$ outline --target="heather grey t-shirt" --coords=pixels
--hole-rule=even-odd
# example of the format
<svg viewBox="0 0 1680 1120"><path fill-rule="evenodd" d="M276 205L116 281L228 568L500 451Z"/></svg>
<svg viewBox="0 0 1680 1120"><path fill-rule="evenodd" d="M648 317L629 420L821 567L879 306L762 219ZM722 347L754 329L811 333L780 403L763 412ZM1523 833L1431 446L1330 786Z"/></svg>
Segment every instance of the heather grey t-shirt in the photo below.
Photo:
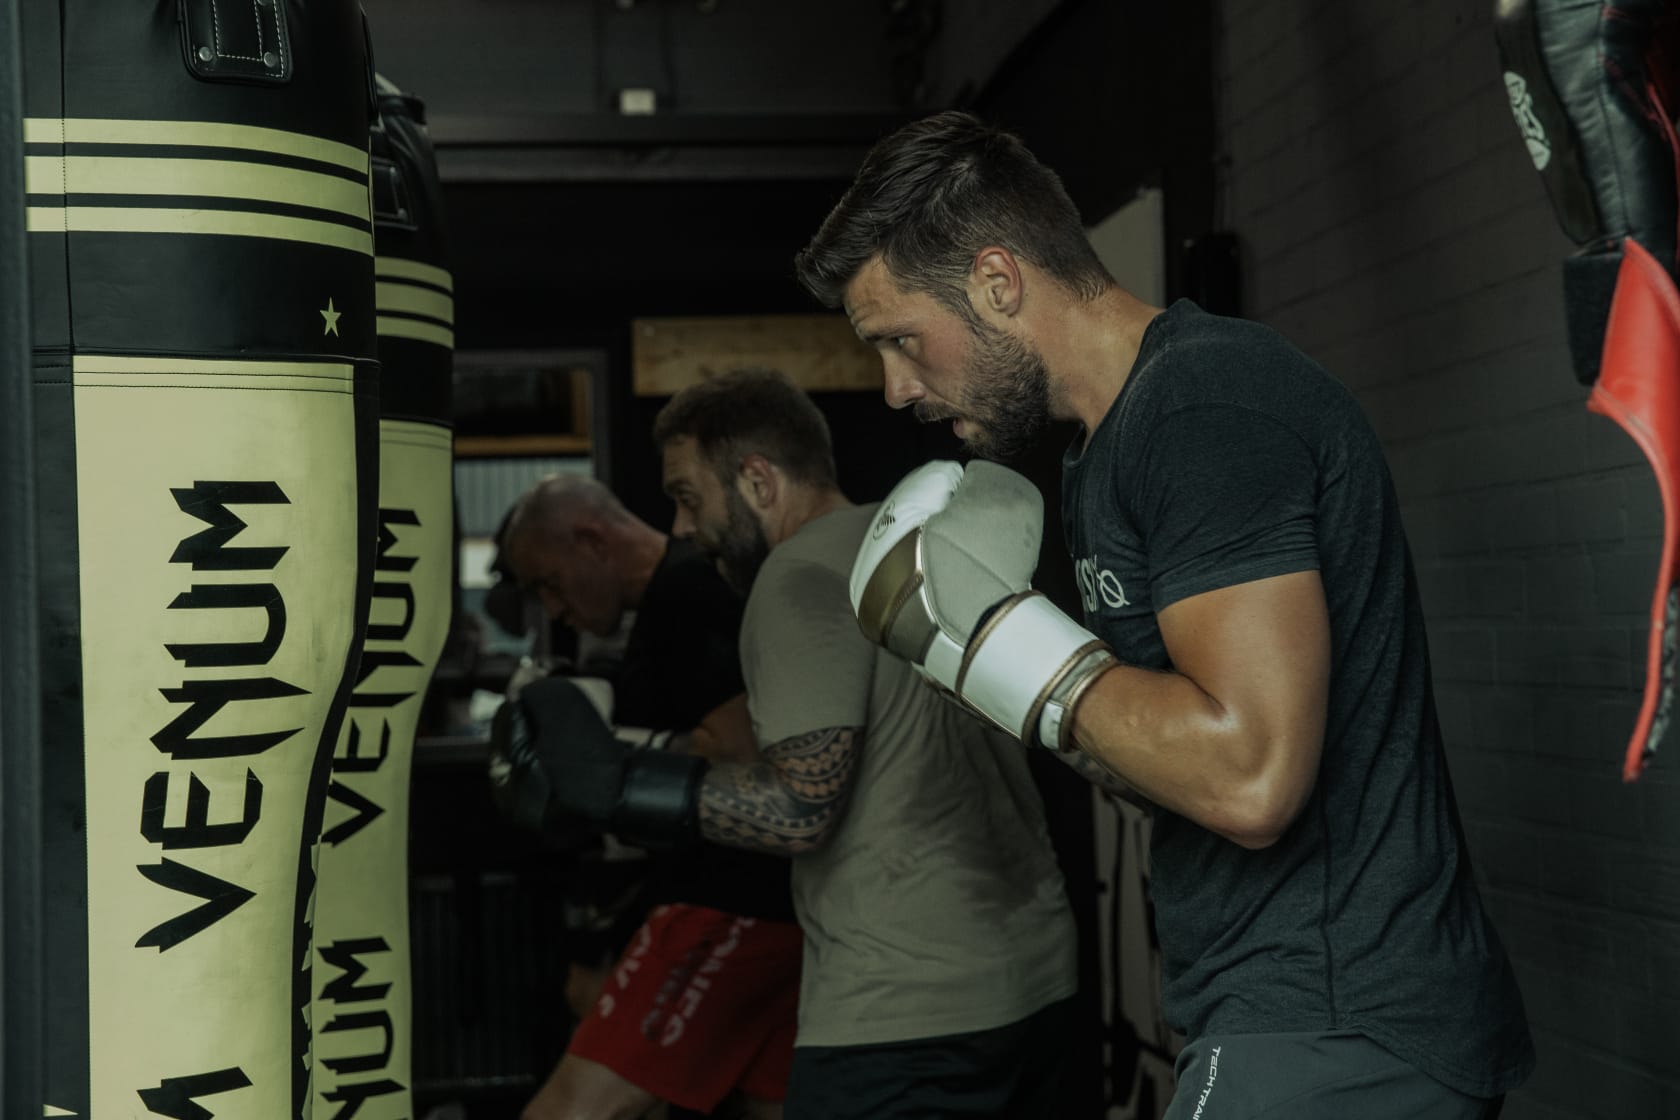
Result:
<svg viewBox="0 0 1680 1120"><path fill-rule="evenodd" d="M1318 570L1328 605L1332 658L1326 732L1315 789L1298 818L1275 845L1251 852L1171 812L1158 813L1153 827L1151 892L1163 958L1168 1022L1191 1035L1356 1029L1439 1081L1472 1096L1494 1096L1522 1081L1535 1061L1522 1004L1504 949L1484 914L1473 880L1433 705L1423 618L1397 500L1380 445L1352 395L1269 327L1207 313L1181 300L1150 322L1128 382L1083 449L1071 448L1064 461L1064 519L1088 625L1128 663L1154 669L1171 668L1156 616L1171 604L1203 592L1288 573Z"/></svg>
<svg viewBox="0 0 1680 1120"><path fill-rule="evenodd" d="M847 597L849 572L875 507L844 508L808 523L772 551L754 583L741 630L741 658L757 740L766 745L809 732L848 727L864 728L852 797L826 847L792 858L794 905L805 936L797 1045L844 1046L900 1041L996 1028L1019 1020L1076 990L1074 928L1037 793L1020 744L942 698L909 667L863 637Z"/></svg>

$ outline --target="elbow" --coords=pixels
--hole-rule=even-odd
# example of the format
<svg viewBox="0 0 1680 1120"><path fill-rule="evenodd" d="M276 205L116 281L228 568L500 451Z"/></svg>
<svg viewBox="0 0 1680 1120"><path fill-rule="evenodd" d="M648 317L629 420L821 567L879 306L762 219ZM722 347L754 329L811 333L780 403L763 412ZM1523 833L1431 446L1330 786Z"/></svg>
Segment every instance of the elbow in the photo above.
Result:
<svg viewBox="0 0 1680 1120"><path fill-rule="evenodd" d="M825 822L807 826L796 834L787 836L784 841L785 846L784 855L803 855L819 852L825 849L831 841L834 829Z"/></svg>
<svg viewBox="0 0 1680 1120"><path fill-rule="evenodd" d="M825 849L839 832L846 815L846 810L849 804L849 796L843 795L828 807L828 811L821 813L813 823L813 827L807 835L802 851L815 852Z"/></svg>
<svg viewBox="0 0 1680 1120"><path fill-rule="evenodd" d="M1258 822L1247 824L1234 824L1214 830L1226 839L1243 848L1252 851L1263 850L1276 844L1287 830L1287 824L1279 826L1270 822Z"/></svg>
<svg viewBox="0 0 1680 1120"><path fill-rule="evenodd" d="M1277 774L1262 774L1238 787L1222 804L1215 820L1209 823L1211 830L1243 848L1256 851L1272 847L1285 836L1303 811L1313 789L1311 778L1303 781Z"/></svg>
<svg viewBox="0 0 1680 1120"><path fill-rule="evenodd" d="M844 802L830 804L822 811L804 815L796 830L784 835L785 855L803 855L822 851L828 846L838 832L844 816Z"/></svg>

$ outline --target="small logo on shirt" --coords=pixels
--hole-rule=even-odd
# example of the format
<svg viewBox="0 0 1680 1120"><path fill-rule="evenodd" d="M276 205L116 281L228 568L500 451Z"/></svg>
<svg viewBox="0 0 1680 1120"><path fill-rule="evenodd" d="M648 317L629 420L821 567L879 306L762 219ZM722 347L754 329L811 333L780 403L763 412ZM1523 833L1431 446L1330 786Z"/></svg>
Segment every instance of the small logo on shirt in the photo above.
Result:
<svg viewBox="0 0 1680 1120"><path fill-rule="evenodd" d="M1078 560L1075 565L1076 575L1084 608L1087 613L1096 613L1099 608L1099 601L1111 608L1117 609L1131 605L1121 583L1111 570L1097 567L1098 558L1093 556Z"/></svg>

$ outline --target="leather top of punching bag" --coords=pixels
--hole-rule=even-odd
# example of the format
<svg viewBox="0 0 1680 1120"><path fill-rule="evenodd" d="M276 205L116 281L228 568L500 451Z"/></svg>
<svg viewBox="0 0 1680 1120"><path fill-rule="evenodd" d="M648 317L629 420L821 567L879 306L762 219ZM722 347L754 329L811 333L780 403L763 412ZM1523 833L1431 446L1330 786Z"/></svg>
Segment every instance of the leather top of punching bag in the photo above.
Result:
<svg viewBox="0 0 1680 1120"><path fill-rule="evenodd" d="M374 250L368 192L368 125L375 101L363 18L358 4L196 0L134 5L105 0L24 0L28 224L32 233L64 232L61 257L40 238L32 239L32 284L37 296L35 347L98 350L374 357L374 318L365 278ZM254 78L248 58L277 60L269 81Z"/></svg>
<svg viewBox="0 0 1680 1120"><path fill-rule="evenodd" d="M372 191L375 227L379 350L386 373L381 385L381 416L446 424L450 421L453 360L453 282L450 274L441 190L433 149L425 124L425 108L419 98L403 92L382 76L376 77L378 115L370 136Z"/></svg>

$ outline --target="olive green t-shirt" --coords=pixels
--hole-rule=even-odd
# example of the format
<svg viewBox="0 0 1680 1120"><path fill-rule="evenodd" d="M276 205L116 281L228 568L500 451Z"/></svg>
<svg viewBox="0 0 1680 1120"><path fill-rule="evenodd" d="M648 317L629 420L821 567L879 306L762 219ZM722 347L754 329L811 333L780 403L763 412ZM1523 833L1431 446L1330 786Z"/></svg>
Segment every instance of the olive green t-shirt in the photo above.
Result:
<svg viewBox="0 0 1680 1120"><path fill-rule="evenodd" d="M741 633L741 658L756 736L761 746L829 728L863 728L855 783L842 820L822 849L792 858L794 905L805 936L797 1044L808 1047L874 1044L990 1029L1012 1023L1075 991L1075 930L1023 746L936 693L908 665L863 637L848 600L848 574L875 507L848 507L810 521L769 554L749 596Z"/></svg>

